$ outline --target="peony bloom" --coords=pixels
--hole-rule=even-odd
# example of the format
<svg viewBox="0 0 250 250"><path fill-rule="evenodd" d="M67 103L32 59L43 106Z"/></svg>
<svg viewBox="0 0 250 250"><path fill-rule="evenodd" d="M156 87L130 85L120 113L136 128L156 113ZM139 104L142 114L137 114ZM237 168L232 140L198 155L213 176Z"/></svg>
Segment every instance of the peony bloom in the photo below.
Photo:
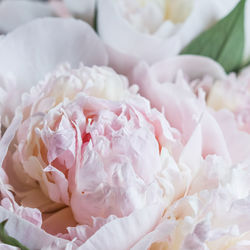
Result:
<svg viewBox="0 0 250 250"><path fill-rule="evenodd" d="M62 205L71 207L75 220L81 224L92 224L92 217L107 217L112 214L121 217L127 216L136 209L141 209L148 205L160 202L162 196L162 192L154 177L161 170L160 150L170 138L171 132L167 123L161 115L154 110L150 110L149 104L141 97L133 96L133 88L129 90L125 78L120 77L109 69L96 67L88 68L83 66L76 70L61 68L37 86L31 89L31 94L23 96L23 113L25 118L17 132L17 149L14 155L13 167L24 186L27 182L35 193L41 190L44 195L52 201ZM33 192L29 191L23 199L35 207L44 207L40 199L38 205L32 203ZM45 203L49 202L45 198Z"/></svg>
<svg viewBox="0 0 250 250"><path fill-rule="evenodd" d="M197 36L231 11L239 0L220 1L186 0L159 0L155 1L147 0L143 1L137 0L100 0L98 3L98 32L103 41L108 45L111 58L111 65L120 72L125 73L130 72L131 68L139 60L144 60L150 64L178 54L187 44ZM246 52L246 57L250 57L249 45L249 37L247 31ZM118 62L121 55L123 58L122 62ZM250 23L247 18L246 23ZM135 44L140 44L140 46L135 46Z"/></svg>
<svg viewBox="0 0 250 250"><path fill-rule="evenodd" d="M94 18L95 0L83 0L85 1L77 0L50 0L46 2L42 1L22 0L2 0L0 3L0 34L9 32L14 29L21 25L29 22L36 18L57 16L62 17L75 17L84 20L93 26Z"/></svg>
<svg viewBox="0 0 250 250"><path fill-rule="evenodd" d="M137 86L128 87L128 79L115 73L112 69L104 67L87 67L82 65L77 69L71 69L68 64L60 67L31 89L30 94L24 94L21 109L24 118L17 131L16 149L6 169L7 174L12 177L10 181L16 194L16 198L24 207L37 208L42 212L42 227L46 232L68 240L84 249L91 247L107 249L119 247L120 242L124 242L124 249L128 249L156 227L162 218L163 210L182 197L194 194L205 189L210 190L218 187L231 170L231 165L222 156L211 157L202 155L202 126L198 124L185 144L179 141L180 135L175 129L171 128L160 112L150 108L148 101L137 94ZM127 236L128 230L134 230L131 235ZM220 172L218 166L224 167ZM111 241L113 237L118 239Z"/></svg>
<svg viewBox="0 0 250 250"><path fill-rule="evenodd" d="M181 142L185 144L192 134L197 125L200 124L202 129L202 142L203 146L202 153L203 157L210 154L214 154L222 156L230 162L235 163L240 162L248 157L250 152L249 139L249 134L245 133L239 129L239 122L230 110L221 110L217 112L209 107L206 102L206 91L208 91L214 81L225 81L227 77L221 66L209 59L201 57L191 56L181 56L171 59L159 62L151 66L149 66L144 63L139 64L135 69L133 74L134 82L138 84L140 88L140 92L144 97L148 98L153 106L162 111L172 127L176 128L181 134ZM203 86L197 90L196 86ZM235 143L230 142L235 141Z"/></svg>
<svg viewBox="0 0 250 250"><path fill-rule="evenodd" d="M216 110L208 106L209 95L217 88L215 82L224 82L229 78L220 66L211 60L203 57L183 56L161 61L151 66L141 62L133 72L134 85L130 84L126 77L118 74L111 68L107 67L108 60L105 47L88 25L76 20L45 19L35 21L20 28L4 37L0 44L0 60L1 94L4 98L1 103L2 121L6 122L0 142L0 223L7 218L6 232L31 249L217 249L249 246L249 222L246 218L249 213L249 167L250 135L240 127L234 110ZM11 110L6 103L11 97L11 86L18 86L17 101ZM239 79L248 79L248 70L239 75ZM0 249L16 249L0 243Z"/></svg>
<svg viewBox="0 0 250 250"><path fill-rule="evenodd" d="M6 146L4 155L5 159L1 169L8 196L4 195L1 205L1 221L8 219L6 229L9 234L31 249L74 249L78 247L82 249L130 249L161 225L165 212L183 197L195 195L205 189L209 191L217 188L228 180L234 159L229 152L221 131L214 117L207 112L200 117L199 109L197 113L198 122L191 123L186 116L187 130L174 122L170 115L167 121L162 113L151 107L149 101L137 94L138 88L135 84L129 87L128 80L105 66L96 66L107 64L106 52L102 44L90 29L80 21L46 19L36 21L21 28L6 36L0 46L1 53L8 56L9 61L5 61L0 68L3 79L7 79L19 86L23 86L22 92L32 87L28 92L22 95L22 100L13 119L14 129L11 124L4 134L12 133L9 143L17 130L16 136L6 156ZM41 40L45 32L51 34L55 29L64 33L60 37L51 35L51 40L49 44ZM21 54L21 58L25 57L26 66L18 63L20 47L28 52L27 44L31 50L39 47L38 51ZM217 76L224 76L223 70L212 63L206 68L207 72L217 72ZM203 110L205 102L197 99L191 91L181 95L200 104ZM219 137L216 142L204 143L204 137L208 133ZM78 40L72 45L73 31L78 31ZM63 50L66 43L68 52L62 55L58 51ZM82 54L78 50L78 42L82 44ZM31 232L32 236L28 242L25 236ZM94 57L92 50L98 51L98 57ZM50 47L56 44L52 54ZM185 102L180 105L180 109L185 107ZM16 225L23 229L17 231ZM209 130L208 123L213 125ZM42 57L45 64L40 63ZM79 65L80 60L85 63Z"/></svg>
<svg viewBox="0 0 250 250"><path fill-rule="evenodd" d="M161 217L166 199L172 200L173 195L169 199L159 177L162 169L163 155L171 149L177 135L175 130L171 128L161 113L151 108L148 101L138 95L136 86L128 87L128 82L125 77L116 74L112 69L93 65L105 65L107 61L105 49L89 27L79 21L67 20L46 19L36 21L20 28L3 38L0 50L2 55L8 55L8 60L2 63L1 72L3 79L12 80L18 86L22 86L21 93L33 85L30 91L22 96L22 103L14 119L22 113L23 121L13 130L9 127L4 134L10 129L14 134L18 127L16 138L8 153L3 167L12 188L11 202L15 202L18 210L25 208L29 216L24 218L9 206L1 206L1 221L8 218L6 229L9 234L31 249L59 249L67 244L73 248L80 245L87 250L93 244L97 246L101 243L104 249L117 248L123 243L125 249L129 248L142 237L156 226ZM39 224L31 225L29 218L33 218L30 211L36 211L40 215ZM55 66L68 60L73 66L78 64L78 68L72 69L67 63L55 70ZM49 43L42 39L47 32L51 38ZM18 60L25 57L27 65L19 64ZM25 236L32 231L31 241L27 241ZM15 225L19 225L23 230L15 231ZM92 53L93 49L98 53L96 58ZM75 31L78 39L72 40ZM99 239L110 239L106 243ZM82 49L79 54L79 43ZM105 231L110 232L108 238ZM110 241L114 237L118 241ZM40 239L37 243L34 238ZM79 66L81 60L84 64ZM56 30L56 35L51 34ZM62 55L61 50L66 51Z"/></svg>

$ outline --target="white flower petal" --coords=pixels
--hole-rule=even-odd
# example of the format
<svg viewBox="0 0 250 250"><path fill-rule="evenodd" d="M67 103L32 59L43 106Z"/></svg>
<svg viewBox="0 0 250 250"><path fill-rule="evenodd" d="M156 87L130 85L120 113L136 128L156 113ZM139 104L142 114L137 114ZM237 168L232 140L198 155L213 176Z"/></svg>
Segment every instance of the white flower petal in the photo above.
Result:
<svg viewBox="0 0 250 250"><path fill-rule="evenodd" d="M48 73L54 70L58 64L65 62L69 62L72 67L78 67L80 62L88 66L97 65L105 65L107 62L107 55L103 44L99 39L90 26L80 20L69 19L45 18L43 19L36 20L17 29L4 37L0 44L0 75L11 74L15 76L17 83L17 87L23 90L27 90L34 85Z"/></svg>
<svg viewBox="0 0 250 250"><path fill-rule="evenodd" d="M36 18L44 17L49 16L53 16L53 11L49 4L47 3L35 1L21 0L15 0L9 1L5 0L0 2L0 32L6 33L25 23L26 23Z"/></svg>
<svg viewBox="0 0 250 250"><path fill-rule="evenodd" d="M47 233L36 226L27 221L22 219L16 215L10 212L2 207L0 207L0 222L8 218L8 222L6 224L5 228L8 234L16 239L21 243L27 247L31 249L41 249L47 246L48 246L54 242L59 242L61 247L66 246L68 242L68 241L53 236L48 234Z"/></svg>

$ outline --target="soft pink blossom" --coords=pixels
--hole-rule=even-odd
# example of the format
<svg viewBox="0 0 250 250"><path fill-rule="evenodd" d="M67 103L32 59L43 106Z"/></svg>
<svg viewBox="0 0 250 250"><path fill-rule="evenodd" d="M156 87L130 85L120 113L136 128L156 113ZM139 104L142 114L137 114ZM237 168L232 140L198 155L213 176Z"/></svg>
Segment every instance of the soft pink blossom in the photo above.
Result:
<svg viewBox="0 0 250 250"><path fill-rule="evenodd" d="M127 216L133 211L155 203L161 203L163 192L155 177L161 170L161 148L174 141L171 129L162 115L155 110L151 110L148 102L127 88L128 84L124 77L120 77L108 68L88 68L83 66L77 70L66 69L56 72L31 90L30 94L25 96L23 106L23 113L25 118L17 132L17 149L14 154L13 167L23 185L29 184L31 190L41 189L45 196L59 205L70 206L75 220L81 224L92 224L92 217L107 217L112 214L121 217ZM33 202L29 197L32 193L28 192L24 199ZM68 88L61 88L62 84L66 84ZM112 86L114 82L117 86L115 90ZM33 207L40 207L33 203Z"/></svg>
<svg viewBox="0 0 250 250"><path fill-rule="evenodd" d="M215 154L224 157L227 161L235 163L242 161L249 156L250 151L249 138L249 134L245 133L238 128L238 121L230 110L222 110L217 112L207 106L206 99L206 91L209 91L214 81L226 82L227 76L221 67L211 60L206 58L193 56L180 56L168 60L162 61L150 66L144 63L140 64L135 68L133 78L135 83L139 85L141 94L150 100L151 104L159 110L162 110L171 126L177 129L181 134L181 142L185 145L192 134L196 126L200 123L202 134L202 155L205 157L210 154ZM201 88L194 88L197 84L203 87L205 83L205 91Z"/></svg>

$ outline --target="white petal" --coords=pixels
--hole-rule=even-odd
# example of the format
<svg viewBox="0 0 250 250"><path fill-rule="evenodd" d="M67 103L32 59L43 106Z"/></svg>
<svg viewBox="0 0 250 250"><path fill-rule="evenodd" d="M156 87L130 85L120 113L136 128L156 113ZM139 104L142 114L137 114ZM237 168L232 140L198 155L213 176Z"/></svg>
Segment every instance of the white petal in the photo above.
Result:
<svg viewBox="0 0 250 250"><path fill-rule="evenodd" d="M34 85L45 76L45 74L54 70L58 64L65 62L69 62L72 67L78 67L80 62L88 66L97 65L105 65L107 62L107 55L103 44L89 25L81 21L72 19L45 18L43 19L36 20L17 29L3 38L0 44L0 74L13 74L16 78L18 88L22 88L23 90L27 90Z"/></svg>
<svg viewBox="0 0 250 250"><path fill-rule="evenodd" d="M0 32L6 33L25 23L26 23L36 18L44 17L49 16L53 16L53 12L50 6L46 3L33 1L23 0L18 0L6 1L7 0L0 2Z"/></svg>
<svg viewBox="0 0 250 250"><path fill-rule="evenodd" d="M142 237L149 232L153 230L161 216L162 210L161 205L155 205L146 208L142 210L138 210L127 217L120 218L113 220L102 227L89 239L78 249L81 250L89 250L100 249L104 250L117 249L122 250L129 249Z"/></svg>
<svg viewBox="0 0 250 250"><path fill-rule="evenodd" d="M8 148L11 142L15 135L17 129L21 123L22 119L22 115L18 110L12 122L8 128L5 132L3 136L0 141L0 167L1 167L8 150Z"/></svg>
<svg viewBox="0 0 250 250"><path fill-rule="evenodd" d="M14 214L5 209L1 207L0 208L0 222L8 218L8 222L6 224L5 228L9 236L13 237L19 241L22 244L31 249L41 249L54 243L55 242L59 242L61 246L66 246L68 242L68 241L53 236L48 234L44 231L32 224L27 221L22 219Z"/></svg>
<svg viewBox="0 0 250 250"><path fill-rule="evenodd" d="M95 0L63 0L66 6L72 13L74 15L77 17L81 18L91 24L93 24L95 11Z"/></svg>

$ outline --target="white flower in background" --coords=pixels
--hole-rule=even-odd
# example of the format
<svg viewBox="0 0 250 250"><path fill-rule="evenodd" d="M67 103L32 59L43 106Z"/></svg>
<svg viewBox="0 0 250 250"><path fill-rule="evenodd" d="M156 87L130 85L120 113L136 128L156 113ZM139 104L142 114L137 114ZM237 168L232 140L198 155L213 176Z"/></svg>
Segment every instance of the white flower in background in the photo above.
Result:
<svg viewBox="0 0 250 250"><path fill-rule="evenodd" d="M94 21L94 16L96 0L62 0L65 5L70 12L72 13L74 17L82 19L92 25Z"/></svg>
<svg viewBox="0 0 250 250"><path fill-rule="evenodd" d="M92 25L94 20L95 0L51 0L47 1L31 0L2 0L0 3L0 33L6 33L25 23L37 18L53 16L64 17L74 17L82 19L86 21Z"/></svg>
<svg viewBox="0 0 250 250"><path fill-rule="evenodd" d="M193 7L194 0L177 0L173 1L159 0L125 0L113 0L119 3L119 7L123 17L136 29L141 32L150 34L154 34L160 37L167 37L167 34L164 34L165 30L160 26L167 20L168 25L172 25L173 30L179 26L174 27L174 26L185 21L189 15Z"/></svg>
<svg viewBox="0 0 250 250"><path fill-rule="evenodd" d="M214 0L155 0L98 0L98 32L100 36L109 47L112 67L121 73L128 74L133 66L140 60L144 60L150 64L163 59L179 54L183 48L201 33L209 28L219 20L228 14L237 4L239 0L224 0L220 1ZM246 35L245 62L250 53L250 31ZM249 29L250 22L249 13L250 4L248 0L246 12L246 30ZM123 60L118 59L122 56Z"/></svg>

